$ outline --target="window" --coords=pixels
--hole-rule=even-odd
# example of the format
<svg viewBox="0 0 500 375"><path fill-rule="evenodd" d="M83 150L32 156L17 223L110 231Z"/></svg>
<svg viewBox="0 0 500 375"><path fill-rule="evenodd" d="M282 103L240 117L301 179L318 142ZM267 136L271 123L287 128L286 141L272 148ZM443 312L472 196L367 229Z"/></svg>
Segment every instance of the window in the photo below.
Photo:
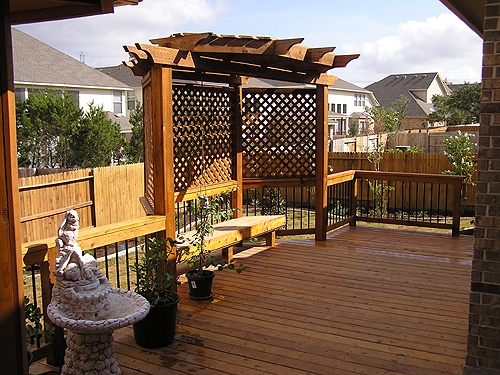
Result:
<svg viewBox="0 0 500 375"><path fill-rule="evenodd" d="M80 106L79 99L79 91L73 90L69 90L64 92L66 93L66 94L73 98L78 106Z"/></svg>
<svg viewBox="0 0 500 375"><path fill-rule="evenodd" d="M354 96L354 106L358 106L358 96L356 93Z"/></svg>
<svg viewBox="0 0 500 375"><path fill-rule="evenodd" d="M336 112L339 113L341 113L342 105L341 104L337 104L337 108Z"/></svg>
<svg viewBox="0 0 500 375"><path fill-rule="evenodd" d="M128 91L127 94L127 107L129 111L135 110L136 106L136 102L135 93L132 91Z"/></svg>
<svg viewBox="0 0 500 375"><path fill-rule="evenodd" d="M347 104L343 104L342 111L343 114L347 114Z"/></svg>
<svg viewBox="0 0 500 375"><path fill-rule="evenodd" d="M18 101L22 102L26 100L26 92L25 88L15 88L15 99Z"/></svg>
<svg viewBox="0 0 500 375"><path fill-rule="evenodd" d="M361 99L360 103L360 106L363 106L364 108L365 104L365 95L360 95L360 101Z"/></svg>
<svg viewBox="0 0 500 375"><path fill-rule="evenodd" d="M116 114L121 114L123 113L122 108L122 95L121 91L113 91L113 112Z"/></svg>

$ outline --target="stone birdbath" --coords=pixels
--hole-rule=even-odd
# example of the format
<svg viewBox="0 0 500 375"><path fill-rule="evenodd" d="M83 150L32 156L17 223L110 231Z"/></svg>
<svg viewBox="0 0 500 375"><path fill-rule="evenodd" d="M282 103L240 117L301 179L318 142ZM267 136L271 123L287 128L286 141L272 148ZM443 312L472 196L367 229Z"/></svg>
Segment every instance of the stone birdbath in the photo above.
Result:
<svg viewBox="0 0 500 375"><path fill-rule="evenodd" d="M113 331L140 321L146 316L150 308L149 302L143 297L133 292L121 289L113 288L97 267L95 258L88 254L82 255L82 251L76 240L78 235L79 221L76 211L72 210L67 212L59 228L56 244L58 254L53 272L56 282L53 288L51 301L47 309L47 314L53 323L67 330L67 346L64 363L61 374L66 375L120 375L121 371L116 360L113 343Z"/></svg>

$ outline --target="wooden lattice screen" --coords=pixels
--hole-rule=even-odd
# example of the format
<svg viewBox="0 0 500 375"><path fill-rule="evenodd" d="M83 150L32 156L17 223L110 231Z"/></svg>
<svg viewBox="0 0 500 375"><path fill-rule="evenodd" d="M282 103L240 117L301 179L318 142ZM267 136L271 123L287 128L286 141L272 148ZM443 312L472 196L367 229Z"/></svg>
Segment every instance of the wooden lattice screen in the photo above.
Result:
<svg viewBox="0 0 500 375"><path fill-rule="evenodd" d="M233 141L233 90L226 88L216 88L193 86L175 86L173 90L174 153L174 164L175 191L181 191L190 187L207 186L211 184L232 180Z"/></svg>
<svg viewBox="0 0 500 375"><path fill-rule="evenodd" d="M242 134L243 162L243 177L250 178L283 177L313 177L315 173L316 94L315 90L306 89L288 90L259 90L245 89L243 93L243 126Z"/></svg>
<svg viewBox="0 0 500 375"><path fill-rule="evenodd" d="M143 88L144 124L144 167L145 189L145 196L151 206L154 207L154 153L155 151L153 145L152 103L151 99L152 93L151 81Z"/></svg>

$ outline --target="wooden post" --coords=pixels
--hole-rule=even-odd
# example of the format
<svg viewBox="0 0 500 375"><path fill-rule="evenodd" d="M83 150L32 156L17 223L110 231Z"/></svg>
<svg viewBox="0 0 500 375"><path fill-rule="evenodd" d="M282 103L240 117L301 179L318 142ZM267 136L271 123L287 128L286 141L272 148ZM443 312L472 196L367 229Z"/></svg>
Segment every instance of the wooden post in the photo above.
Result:
<svg viewBox="0 0 500 375"><path fill-rule="evenodd" d="M153 137L152 141L153 153L154 207L154 213L158 215L165 215L166 225L165 236L175 239L176 230L175 225L174 172L174 151L173 128L172 91L172 69L156 64L151 67L151 83L152 87L151 104L150 108L152 112L149 116L152 120L152 129ZM175 250L172 255L171 253L168 271L174 276L176 276L176 267L175 260L177 257Z"/></svg>
<svg viewBox="0 0 500 375"><path fill-rule="evenodd" d="M454 197L453 211L452 230L452 236L459 236L460 228L460 221L462 205L462 192L463 180L461 179L454 183L454 193L453 191Z"/></svg>
<svg viewBox="0 0 500 375"><path fill-rule="evenodd" d="M24 294L22 274L21 242L20 231L20 208L18 181L16 135L15 98L13 80L13 62L9 0L2 0L0 16L0 245L0 273L2 280L0 284L0 351L0 372L7 374L28 374L25 324L24 317Z"/></svg>
<svg viewBox="0 0 500 375"><path fill-rule="evenodd" d="M233 95L234 107L233 117L234 119L234 145L233 149L234 154L233 159L233 177L237 182L238 188L232 195L232 207L237 209L234 213L234 218L242 217L243 195L243 188L242 184L243 180L242 169L242 99L242 87L241 82L234 85L234 97Z"/></svg>
<svg viewBox="0 0 500 375"><path fill-rule="evenodd" d="M327 195L328 155L327 151L328 139L328 87L324 85L316 85L316 92L316 167L315 173L316 177L315 191L316 195L316 205L315 209L316 213L315 226L315 241L326 241L327 215Z"/></svg>
<svg viewBox="0 0 500 375"><path fill-rule="evenodd" d="M355 174L352 181L351 180L352 187L351 204L350 211L351 218L349 224L349 226L356 226L356 215L357 203L359 191L359 182Z"/></svg>

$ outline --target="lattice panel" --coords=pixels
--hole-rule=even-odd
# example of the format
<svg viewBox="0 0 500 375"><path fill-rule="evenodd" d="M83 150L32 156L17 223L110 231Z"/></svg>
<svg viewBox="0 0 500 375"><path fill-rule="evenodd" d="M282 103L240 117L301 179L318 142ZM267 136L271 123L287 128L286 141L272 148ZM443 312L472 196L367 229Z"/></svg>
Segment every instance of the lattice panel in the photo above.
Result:
<svg viewBox="0 0 500 375"><path fill-rule="evenodd" d="M243 116L242 143L244 156L243 160L243 177L265 178L270 177L310 177L315 175L315 149L316 95L314 90L302 90L288 91L270 90L262 91L244 90L243 99Z"/></svg>
<svg viewBox="0 0 500 375"><path fill-rule="evenodd" d="M153 174L154 166L154 158L153 139L152 116L152 88L150 83L149 85L145 87L143 92L144 100L143 99L144 105L144 137L145 153L144 157L145 173L145 196L154 209L154 172Z"/></svg>
<svg viewBox="0 0 500 375"><path fill-rule="evenodd" d="M174 132L175 190L180 191L190 187L205 186L215 183L232 180L233 141L233 121L232 92L228 89L187 86L174 87L173 95Z"/></svg>

